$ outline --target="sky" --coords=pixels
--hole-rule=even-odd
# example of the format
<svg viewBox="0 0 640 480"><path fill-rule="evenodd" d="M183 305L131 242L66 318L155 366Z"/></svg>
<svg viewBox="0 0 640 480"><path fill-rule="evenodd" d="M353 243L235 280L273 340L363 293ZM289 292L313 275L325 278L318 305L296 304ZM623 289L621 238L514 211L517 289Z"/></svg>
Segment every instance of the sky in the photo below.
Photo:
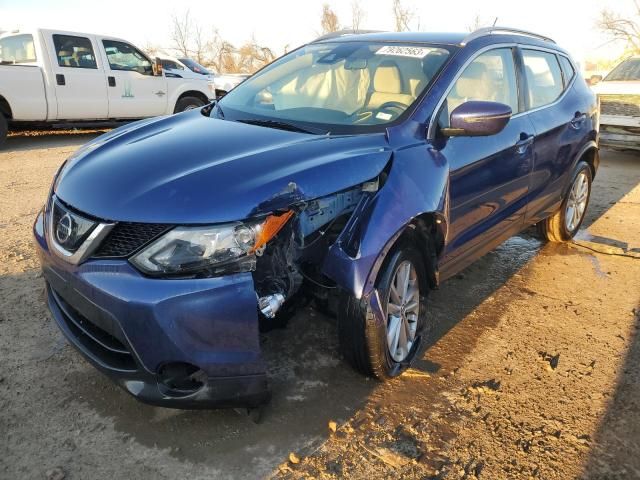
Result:
<svg viewBox="0 0 640 480"><path fill-rule="evenodd" d="M0 0L0 30L12 30L18 28L38 27L106 34L123 38L141 47L153 44L165 49L171 47L172 14L183 15L186 10L205 30L217 28L223 38L238 46L253 37L261 44L272 48L278 55L314 39L320 32L320 19L323 3L328 3L337 14L342 25L351 25L351 0L165 0L143 1L121 0ZM403 4L416 14L412 29L426 31L468 31L478 14L483 23L493 23L496 17L498 25L524 29L550 36L571 53L579 63L587 59L617 57L622 53L621 45L607 44L607 40L594 26L602 8L609 8L630 18L633 12L633 0L457 0L453 1L421 0L403 0ZM388 30L393 29L392 0L359 0L366 13L361 28Z"/></svg>

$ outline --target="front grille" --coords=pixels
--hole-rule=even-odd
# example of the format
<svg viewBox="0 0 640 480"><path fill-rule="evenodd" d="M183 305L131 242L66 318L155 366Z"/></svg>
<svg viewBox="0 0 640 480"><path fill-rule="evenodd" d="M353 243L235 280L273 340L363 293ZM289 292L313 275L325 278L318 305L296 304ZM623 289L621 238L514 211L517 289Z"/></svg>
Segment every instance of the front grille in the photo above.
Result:
<svg viewBox="0 0 640 480"><path fill-rule="evenodd" d="M640 116L640 96L636 95L601 95L600 100L601 110L601 114L605 115L624 116Z"/></svg>
<svg viewBox="0 0 640 480"><path fill-rule="evenodd" d="M109 369L128 372L137 372L137 366L132 354L122 342L110 333L97 326L70 305L49 286L50 299L58 308L61 315L57 316L72 334L74 342L82 351L96 362Z"/></svg>
<svg viewBox="0 0 640 480"><path fill-rule="evenodd" d="M115 258L128 257L161 235L173 226L165 224L132 223L122 222L116 225L102 243L93 256L99 258Z"/></svg>

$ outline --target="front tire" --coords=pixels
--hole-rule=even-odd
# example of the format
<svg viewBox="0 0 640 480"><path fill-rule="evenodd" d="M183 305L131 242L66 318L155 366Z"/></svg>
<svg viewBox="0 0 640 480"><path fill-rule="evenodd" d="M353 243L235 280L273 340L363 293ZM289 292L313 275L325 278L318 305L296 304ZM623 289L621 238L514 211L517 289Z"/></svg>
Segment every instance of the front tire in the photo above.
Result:
<svg viewBox="0 0 640 480"><path fill-rule="evenodd" d="M428 284L424 258L414 246L405 244L391 253L380 272L376 284L385 323L381 325L366 302L345 293L341 298L338 314L338 332L342 353L355 369L366 375L385 380L398 376L411 364L419 350L427 325L425 300L428 292Z"/></svg>
<svg viewBox="0 0 640 480"><path fill-rule="evenodd" d="M0 146L1 148L4 144L8 133L8 124L7 120L1 112L0 115Z"/></svg>
<svg viewBox="0 0 640 480"><path fill-rule="evenodd" d="M578 231L584 219L590 197L592 181L592 174L590 166L586 162L582 161L577 165L573 175L571 185L563 201L559 210L549 217L538 224L538 229L541 236L546 240L552 242L565 242L571 240Z"/></svg>
<svg viewBox="0 0 640 480"><path fill-rule="evenodd" d="M200 108L206 104L199 98L191 96L187 96L179 99L176 104L174 111L174 113L178 113L193 109Z"/></svg>

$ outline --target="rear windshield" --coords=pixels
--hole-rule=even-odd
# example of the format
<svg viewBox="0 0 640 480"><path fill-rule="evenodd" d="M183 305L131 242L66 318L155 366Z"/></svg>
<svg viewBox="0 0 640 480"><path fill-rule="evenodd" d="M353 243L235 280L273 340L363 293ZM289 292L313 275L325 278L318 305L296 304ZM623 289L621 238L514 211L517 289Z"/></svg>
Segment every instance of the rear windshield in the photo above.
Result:
<svg viewBox="0 0 640 480"><path fill-rule="evenodd" d="M635 59L630 59L623 62L616 67L614 69L605 79L605 81L640 81L640 58L633 58Z"/></svg>
<svg viewBox="0 0 640 480"><path fill-rule="evenodd" d="M21 34L19 35L11 36L0 39L0 64L15 64L32 63L36 62L36 56L33 38L32 34Z"/></svg>

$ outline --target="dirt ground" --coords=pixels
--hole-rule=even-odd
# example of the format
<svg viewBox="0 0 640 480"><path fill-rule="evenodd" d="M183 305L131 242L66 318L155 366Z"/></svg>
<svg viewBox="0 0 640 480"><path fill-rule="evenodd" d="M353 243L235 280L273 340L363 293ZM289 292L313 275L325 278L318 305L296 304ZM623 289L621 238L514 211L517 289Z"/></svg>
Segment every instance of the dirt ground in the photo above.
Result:
<svg viewBox="0 0 640 480"><path fill-rule="evenodd" d="M511 239L430 295L430 317L437 325L437 339L414 368L396 381L383 385L353 373L336 352L336 332L333 320L307 307L292 319L287 328L269 332L262 340L269 365L274 397L259 425L236 411L179 411L146 406L135 401L90 366L65 341L44 307L43 283L31 239L30 225L46 197L53 173L66 157L94 134L12 136L0 154L0 454L0 479L89 479L362 478L540 478L551 479L588 478L616 479L640 478L640 182L640 155L604 151L586 223L575 245L543 245L531 231Z"/></svg>

